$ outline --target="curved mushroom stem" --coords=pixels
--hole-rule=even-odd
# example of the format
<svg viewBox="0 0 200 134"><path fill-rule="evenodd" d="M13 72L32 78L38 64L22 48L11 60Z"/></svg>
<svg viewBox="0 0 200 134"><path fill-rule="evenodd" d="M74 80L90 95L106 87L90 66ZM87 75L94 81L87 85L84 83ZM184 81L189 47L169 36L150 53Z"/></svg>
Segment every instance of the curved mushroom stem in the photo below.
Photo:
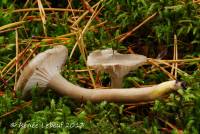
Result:
<svg viewBox="0 0 200 134"><path fill-rule="evenodd" d="M48 86L56 91L62 95L66 95L71 97L74 99L81 101L85 101L89 100L93 102L99 102L105 100L105 101L114 102L123 102L127 103L132 102L146 101L150 101L160 97L165 94L174 91L172 90L176 90L181 87L182 83L183 82L176 82L175 80L164 82L160 84L151 87L139 88L118 89L93 89L93 90L85 88L80 87L73 84L68 81L59 74L58 73L54 75L54 76L49 82Z"/></svg>

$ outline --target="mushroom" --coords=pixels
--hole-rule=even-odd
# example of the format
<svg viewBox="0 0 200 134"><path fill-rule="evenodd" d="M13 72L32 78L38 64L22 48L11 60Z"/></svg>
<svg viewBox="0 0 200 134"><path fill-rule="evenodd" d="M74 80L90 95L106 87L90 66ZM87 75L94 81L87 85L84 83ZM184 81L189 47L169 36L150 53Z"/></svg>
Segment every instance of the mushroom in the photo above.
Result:
<svg viewBox="0 0 200 134"><path fill-rule="evenodd" d="M56 73L57 75L60 71L62 66L66 61L67 56L68 52L66 48L64 46L60 45L58 46L57 46L52 49L47 50L44 52L37 55L24 69L21 75L18 80L16 87L17 90L21 90L22 92L22 96L24 97L31 93L31 89L35 86L37 85L41 90L41 92L48 86L49 82Z"/></svg>
<svg viewBox="0 0 200 134"><path fill-rule="evenodd" d="M135 70L140 66L144 64L147 60L147 57L146 57L142 55L134 54L121 54L114 50L114 52L110 47L109 49L101 50L97 50L89 54L87 62L87 65L92 67L93 68L98 71L103 71L109 74L111 78L111 87L114 88L121 88L122 86L123 77L128 74L131 70Z"/></svg>
<svg viewBox="0 0 200 134"><path fill-rule="evenodd" d="M26 66L21 75L17 83L17 87L16 89L22 92L22 97L26 99L30 97L32 87L36 85L41 89L41 92L48 87L53 89L60 94L69 96L74 99L80 101L85 101L89 100L93 102L99 102L104 100L111 102L131 102L148 101L153 100L167 93L171 92L180 88L183 83L181 82L176 82L175 80L164 82L160 84L149 87L139 88L117 89L98 89L90 90L73 84L64 78L60 73L61 67L65 63L67 55L67 49L63 46L57 46L53 48L39 54Z"/></svg>

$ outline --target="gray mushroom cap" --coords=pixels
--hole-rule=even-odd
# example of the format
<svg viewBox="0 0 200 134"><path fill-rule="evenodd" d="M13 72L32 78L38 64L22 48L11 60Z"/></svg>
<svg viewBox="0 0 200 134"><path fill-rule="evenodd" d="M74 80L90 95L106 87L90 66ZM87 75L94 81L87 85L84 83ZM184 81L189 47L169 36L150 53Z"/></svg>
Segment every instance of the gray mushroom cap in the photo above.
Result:
<svg viewBox="0 0 200 134"><path fill-rule="evenodd" d="M99 50L97 50L89 54L87 61L87 65L90 66L98 71L101 71L106 72L110 74L111 78L113 77L122 78L132 70L134 70L138 68L138 67L142 65L147 61L147 57L142 55L134 54L121 54L116 51L113 51L110 47L109 49Z"/></svg>
<svg viewBox="0 0 200 134"><path fill-rule="evenodd" d="M22 93L22 97L26 97L28 93L29 94L30 94L30 90L36 85L43 91L42 89L45 89L48 85L48 84L51 79L55 74L60 72L61 68L64 64L65 63L68 52L66 48L63 46L59 45L55 47L39 54L32 60L30 62L24 69L18 80L16 87L16 90L20 90Z"/></svg>

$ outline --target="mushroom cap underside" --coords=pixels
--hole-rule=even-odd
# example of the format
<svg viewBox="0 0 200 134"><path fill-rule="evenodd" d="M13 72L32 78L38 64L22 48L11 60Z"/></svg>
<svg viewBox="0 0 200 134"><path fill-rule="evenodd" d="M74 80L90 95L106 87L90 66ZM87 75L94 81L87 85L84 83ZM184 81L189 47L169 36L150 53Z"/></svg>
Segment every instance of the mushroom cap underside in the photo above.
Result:
<svg viewBox="0 0 200 134"><path fill-rule="evenodd" d="M26 94L26 93L36 85L41 88L46 88L48 82L54 74L60 72L61 68L64 64L66 60L68 52L66 47L62 46L63 45L58 45L51 49L45 51L39 54L32 59L29 64L25 67L20 76L17 83L16 90L18 90L22 91L22 95Z"/></svg>

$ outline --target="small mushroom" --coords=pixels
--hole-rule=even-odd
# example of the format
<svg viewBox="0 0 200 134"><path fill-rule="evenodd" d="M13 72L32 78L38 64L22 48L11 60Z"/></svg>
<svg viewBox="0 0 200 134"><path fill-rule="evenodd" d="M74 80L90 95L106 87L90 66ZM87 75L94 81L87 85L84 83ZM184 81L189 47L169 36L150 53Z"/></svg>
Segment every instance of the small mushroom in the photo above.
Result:
<svg viewBox="0 0 200 134"><path fill-rule="evenodd" d="M61 76L60 71L63 64L65 63L67 55L67 49L63 46L58 46L48 50L39 54L26 66L21 75L17 83L17 90L20 90L22 93L22 97L26 99L30 97L32 87L36 85L41 89L41 92L48 87L53 89L62 95L66 95L79 101L85 101L89 100L93 102L107 101L112 102L124 102L128 103L129 102L134 103L132 102L148 101L156 99L165 94L173 91L178 89L178 88L182 87L183 83L181 82L176 82L175 80L171 81L164 82L160 84L149 87L139 88L117 89L97 89L91 90L75 85L71 83L63 77Z"/></svg>
<svg viewBox="0 0 200 134"><path fill-rule="evenodd" d="M132 54L121 54L116 51L113 51L113 50L109 48L110 49L101 50L97 50L89 54L87 62L87 65L90 66L98 71L100 71L105 72L109 74L111 78L111 87L114 88L121 88L122 86L123 77L128 74L131 70L135 70L140 66L144 64L147 60L147 57L143 56L144 55Z"/></svg>

